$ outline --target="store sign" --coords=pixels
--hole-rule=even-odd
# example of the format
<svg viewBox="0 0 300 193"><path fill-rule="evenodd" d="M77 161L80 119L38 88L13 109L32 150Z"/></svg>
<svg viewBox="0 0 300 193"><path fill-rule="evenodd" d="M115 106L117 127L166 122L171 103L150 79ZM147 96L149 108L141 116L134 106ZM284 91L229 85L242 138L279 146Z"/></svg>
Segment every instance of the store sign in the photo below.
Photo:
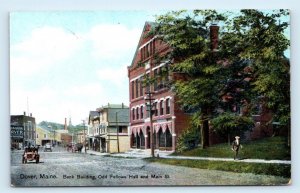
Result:
<svg viewBox="0 0 300 193"><path fill-rule="evenodd" d="M22 126L11 126L11 137L14 138L23 138L24 130Z"/></svg>

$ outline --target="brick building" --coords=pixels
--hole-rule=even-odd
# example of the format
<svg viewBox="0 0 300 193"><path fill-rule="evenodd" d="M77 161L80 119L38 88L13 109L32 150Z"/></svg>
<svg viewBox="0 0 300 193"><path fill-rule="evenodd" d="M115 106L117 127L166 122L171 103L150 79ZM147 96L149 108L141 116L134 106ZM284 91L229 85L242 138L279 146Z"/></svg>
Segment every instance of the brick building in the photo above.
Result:
<svg viewBox="0 0 300 193"><path fill-rule="evenodd" d="M174 95L166 85L170 80L174 78L174 74L168 74L168 66L168 59L157 61L156 59L158 55L161 58L171 51L169 46L155 37L147 36L147 34L155 23L146 22L137 47L131 66L128 67L130 101L130 138L131 148L146 149L150 149L150 127L150 113L146 109L145 92L152 92L153 104L153 125L153 141L155 149L172 150L174 151L176 147L176 137L181 134L183 130L187 128L189 120L189 115L183 112L177 103ZM158 77L158 80L154 84L144 87L143 80L148 77ZM163 72L168 75L160 76Z"/></svg>
<svg viewBox="0 0 300 193"><path fill-rule="evenodd" d="M33 115L26 116L26 114L24 111L24 115L11 115L11 121L10 119L11 129L11 147L16 149L23 148L27 146L37 145L36 144L36 127L35 118L31 116Z"/></svg>

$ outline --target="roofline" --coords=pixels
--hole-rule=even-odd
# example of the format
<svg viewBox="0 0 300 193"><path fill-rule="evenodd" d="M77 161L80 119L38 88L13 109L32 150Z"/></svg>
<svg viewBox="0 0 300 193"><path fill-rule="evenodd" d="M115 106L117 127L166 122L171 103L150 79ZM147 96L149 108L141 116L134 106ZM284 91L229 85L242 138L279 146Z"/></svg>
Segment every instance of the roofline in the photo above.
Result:
<svg viewBox="0 0 300 193"><path fill-rule="evenodd" d="M134 62L138 52L139 48L139 46L143 38L143 32L144 32L147 25L154 26L152 25L156 23L154 22L146 21L143 28L142 32L139 39L135 53L130 66L128 66L129 68L133 66Z"/></svg>

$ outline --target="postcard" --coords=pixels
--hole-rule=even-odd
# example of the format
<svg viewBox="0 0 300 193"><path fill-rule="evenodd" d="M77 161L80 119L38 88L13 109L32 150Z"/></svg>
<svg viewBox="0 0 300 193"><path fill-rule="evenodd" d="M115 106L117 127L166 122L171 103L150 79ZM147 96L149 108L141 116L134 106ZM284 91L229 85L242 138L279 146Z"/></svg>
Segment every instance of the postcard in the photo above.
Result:
<svg viewBox="0 0 300 193"><path fill-rule="evenodd" d="M10 12L10 86L11 186L17 187L116 186L149 186L256 185L291 185L291 138L290 95L290 24L289 9L272 10L242 9L244 10L198 10L122 11L20 11Z"/></svg>

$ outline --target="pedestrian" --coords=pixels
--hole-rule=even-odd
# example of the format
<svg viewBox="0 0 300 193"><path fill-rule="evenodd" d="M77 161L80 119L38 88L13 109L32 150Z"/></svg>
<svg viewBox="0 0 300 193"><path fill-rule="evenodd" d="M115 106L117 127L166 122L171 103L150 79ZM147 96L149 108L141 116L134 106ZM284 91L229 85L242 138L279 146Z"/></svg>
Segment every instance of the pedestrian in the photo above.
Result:
<svg viewBox="0 0 300 193"><path fill-rule="evenodd" d="M235 139L232 144L232 149L234 152L234 160L237 159L238 159L238 155L240 147L242 148L241 144L240 143L240 137L238 136L236 136Z"/></svg>

